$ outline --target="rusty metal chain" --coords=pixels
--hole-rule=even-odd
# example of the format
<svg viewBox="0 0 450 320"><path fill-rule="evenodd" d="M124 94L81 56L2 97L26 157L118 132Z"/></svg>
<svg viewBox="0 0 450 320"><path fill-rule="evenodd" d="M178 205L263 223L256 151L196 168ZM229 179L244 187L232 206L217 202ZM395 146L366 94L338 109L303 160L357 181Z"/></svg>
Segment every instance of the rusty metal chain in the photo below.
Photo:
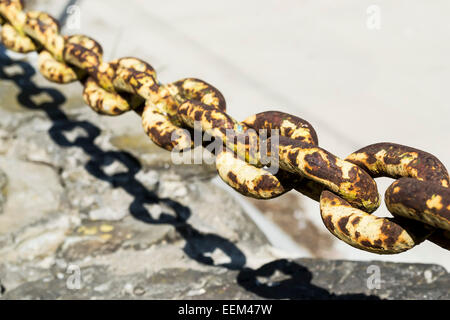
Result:
<svg viewBox="0 0 450 320"><path fill-rule="evenodd" d="M294 189L319 202L322 219L328 230L338 238L357 248L378 254L391 254L403 252L426 240L431 241L446 249L450 249L450 178L444 165L433 155L410 147L389 143L379 143L361 149L342 160L319 146L316 132L308 122L295 116L276 111L262 112L239 122L226 113L226 102L220 91L202 80L189 78L163 85L159 82L151 65L136 58L122 58L109 62L103 61L101 45L85 35L61 36L57 21L46 13L35 11L25 12L22 0L0 0L1 41L6 48L21 53L37 51L39 71L51 82L64 83L79 81L84 85L83 99L97 113L114 116L133 110L141 116L144 130L153 142L167 150L188 150L194 147L191 137L195 122L200 123L201 131L224 143L216 159L216 165L219 177L241 194L258 199L271 199ZM398 179L386 190L386 205L395 218L382 218L371 214L380 206L380 198L374 178L382 176ZM274 175L263 165L261 151L251 152L251 148L262 143L269 151L277 153L280 170ZM271 129L280 132L276 139L270 135ZM264 140L257 133L262 131L270 136Z"/></svg>

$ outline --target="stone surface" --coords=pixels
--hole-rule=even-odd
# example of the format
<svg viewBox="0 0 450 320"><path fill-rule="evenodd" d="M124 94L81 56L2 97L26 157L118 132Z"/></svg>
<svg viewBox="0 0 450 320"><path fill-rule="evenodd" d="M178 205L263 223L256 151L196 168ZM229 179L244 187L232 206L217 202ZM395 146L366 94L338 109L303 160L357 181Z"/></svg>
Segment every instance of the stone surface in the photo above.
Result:
<svg viewBox="0 0 450 320"><path fill-rule="evenodd" d="M3 211L3 208L4 204L6 201L6 192L7 182L7 177L4 171L0 170L0 215Z"/></svg>

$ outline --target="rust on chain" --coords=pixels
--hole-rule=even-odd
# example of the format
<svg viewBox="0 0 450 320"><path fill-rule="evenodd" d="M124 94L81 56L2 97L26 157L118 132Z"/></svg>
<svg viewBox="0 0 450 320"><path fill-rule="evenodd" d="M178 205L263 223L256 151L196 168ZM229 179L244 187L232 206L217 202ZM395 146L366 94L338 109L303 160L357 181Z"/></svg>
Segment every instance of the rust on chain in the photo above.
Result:
<svg viewBox="0 0 450 320"><path fill-rule="evenodd" d="M199 123L202 131L215 138L220 140L231 150L237 153L238 156L247 161L258 166L260 164L258 148L258 136L254 130L250 130L246 126L239 123L223 111L215 107L198 101L188 100L179 107L178 111L178 115L183 124L191 128L195 128L195 122Z"/></svg>
<svg viewBox="0 0 450 320"><path fill-rule="evenodd" d="M385 199L389 211L397 217L404 217L422 222L428 225L422 225L422 230L416 228L411 232L418 234L424 234L433 242L441 246L444 243L448 243L448 239L443 238L432 226L449 230L450 226L449 219L449 210L439 201L445 199L450 200L450 189L447 188L449 179L447 170L437 158L426 152L406 146L390 143L379 143L370 145L355 152L345 159L363 168L373 177L381 177L402 178L396 181L387 189ZM341 222L336 220L330 220L334 211L339 212L339 208L335 207L328 201L321 199L321 213L324 222L328 222L327 228L337 237L349 243L353 241L357 247L363 245L355 235L346 238L343 234L335 231L338 227L331 228L330 224ZM367 228L358 230L358 235L366 236L368 232ZM378 237L373 241L382 242L382 233L378 233ZM365 250L370 251L370 247L375 243L365 243L369 246Z"/></svg>
<svg viewBox="0 0 450 320"><path fill-rule="evenodd" d="M77 35L73 37L67 37L65 43L63 54L64 61L84 70L99 83L100 86L106 90L112 92L116 91L113 85L112 80L115 74L114 70L110 64L103 61L102 54L103 51L98 43L92 39L83 39Z"/></svg>
<svg viewBox="0 0 450 320"><path fill-rule="evenodd" d="M415 230L411 231L392 220L387 218L381 218L355 208L342 198L328 191L323 191L321 196L320 203L321 213L323 221L328 230L345 242L355 247L371 252L382 254L396 254L410 249L425 239L431 232L419 231Z"/></svg>
<svg viewBox="0 0 450 320"><path fill-rule="evenodd" d="M385 196L386 205L391 213L426 223L432 226L450 231L450 188L443 187L438 184L429 183L427 182L405 177L394 182L387 190Z"/></svg>
<svg viewBox="0 0 450 320"><path fill-rule="evenodd" d="M274 198L294 189L319 202L322 219L328 230L340 239L357 248L371 252L385 254L399 253L409 249L426 239L450 250L450 179L445 166L433 155L410 147L389 143L378 143L361 149L342 160L319 146L316 132L310 123L296 116L277 111L261 112L239 122L226 113L226 101L221 92L209 83L195 78L187 78L166 84L160 84L153 66L137 58L129 57L104 62L102 46L92 38L83 35L61 36L57 21L45 12L33 11L25 13L21 0L0 0L1 42L10 50L23 53L34 51L39 52L38 67L43 76L52 82L65 83L79 81L84 85L83 98L92 109L101 114L113 116L132 110L141 116L143 129L155 144L168 150L186 151L195 147L190 134L197 128L220 142L220 152L216 158L216 167L219 175L227 184L244 195L260 199ZM383 218L370 215L379 205L380 199L374 177L386 176L397 179L386 191L386 205L395 218ZM269 163L265 162L264 148L270 154ZM278 172L270 171L269 165L280 166ZM271 130L277 130L273 136Z"/></svg>
<svg viewBox="0 0 450 320"><path fill-rule="evenodd" d="M39 55L38 62L39 69L45 78L51 81L59 83L69 83L77 80L82 81L87 75L86 71L78 67L59 61L47 50L42 50ZM102 48L96 41L88 37L81 35L64 36L64 41L67 43L73 43L78 44L98 55L102 55ZM88 103L94 110L101 110L95 106ZM96 100L93 98L89 100Z"/></svg>
<svg viewBox="0 0 450 320"><path fill-rule="evenodd" d="M150 102L162 111L168 114L172 121L177 122L177 114L178 104L172 96L167 88L158 83L153 67L139 59L135 58L123 58L111 63L114 70L113 84L116 89L122 90L141 97Z"/></svg>
<svg viewBox="0 0 450 320"><path fill-rule="evenodd" d="M266 130L270 135L270 130L279 130L279 135L311 144L318 145L318 140L316 132L309 122L295 116L285 113L277 111L267 111L251 116L242 122L247 125L247 126L256 130Z"/></svg>
<svg viewBox="0 0 450 320"><path fill-rule="evenodd" d="M180 105L187 100L195 100L200 102L206 105L212 106L226 113L226 103L225 99L220 91L213 86L206 82L202 80L193 78L186 78L166 85L173 97L178 101Z"/></svg>
<svg viewBox="0 0 450 320"><path fill-rule="evenodd" d="M133 105L131 98L127 99L121 95L116 92L109 92L100 87L98 83L92 77L88 77L84 83L83 98L86 103L95 111L101 114L108 115L119 115L123 113L132 109ZM137 101L133 107L137 107L137 105L141 102Z"/></svg>
<svg viewBox="0 0 450 320"><path fill-rule="evenodd" d="M368 212L372 212L377 209L380 203L380 199L375 181L363 170L359 167L347 161L342 160L320 147L284 137L279 137L279 146L280 168L300 175L323 185L328 189L337 193L353 205ZM270 145L272 138L269 138Z"/></svg>
<svg viewBox="0 0 450 320"><path fill-rule="evenodd" d="M0 35L3 43L5 47L13 51L21 53L25 53L32 52L37 50L35 43L29 37L19 33L11 24L6 23L2 27Z"/></svg>
<svg viewBox="0 0 450 320"><path fill-rule="evenodd" d="M441 192L445 195L448 195L450 178L447 170L443 164L433 155L424 151L410 147L391 143L378 143L366 147L359 150L347 157L348 160L362 167L366 170L374 177L384 176L394 178L405 177L393 183L386 192L386 203L391 213L395 215L405 216L409 218L421 221L427 224L448 230L449 226L448 218L444 218L446 213L438 210L438 212L433 208L428 207L432 198L436 201L440 199L439 195L432 192ZM401 195L395 195L397 191ZM443 200L449 199L444 197Z"/></svg>
<svg viewBox="0 0 450 320"><path fill-rule="evenodd" d="M38 60L38 66L41 73L47 80L58 83L64 84L80 80L84 77L85 73L82 69L74 68L70 66L55 59L53 55L47 50L44 50L39 53Z"/></svg>
<svg viewBox="0 0 450 320"><path fill-rule="evenodd" d="M75 34L77 35L65 36L64 38L67 44L71 43L79 45L86 49L91 51L97 55L100 56L104 55L103 54L103 49L101 45L98 42L91 38L87 36L83 35L79 35Z"/></svg>
<svg viewBox="0 0 450 320"><path fill-rule="evenodd" d="M294 188L301 193L318 201L320 193L323 189L319 184L284 170L279 170L275 175L263 168L255 168L244 161L233 155L232 151L225 149L217 158L216 165L219 175L223 181L236 190L241 193L259 199L271 199L279 196L289 191ZM276 111L269 111L257 114L246 119L240 124L245 128L250 128L260 133L264 133L269 138L271 134L271 130L278 130L280 134L295 139L317 145L318 141L315 130L307 121L289 114ZM268 186L272 186L272 190L268 191ZM264 188L256 187L263 184Z"/></svg>
<svg viewBox="0 0 450 320"><path fill-rule="evenodd" d="M26 20L23 29L26 34L36 40L55 57L59 61L63 61L63 53L65 41L64 42L64 37L59 34L59 25L57 21L52 17L46 13L41 12L37 11L31 11L26 14Z"/></svg>
<svg viewBox="0 0 450 320"><path fill-rule="evenodd" d="M384 176L393 178L410 177L425 181L435 181L439 183L444 187L449 187L450 180L446 167L434 156L426 152L410 147L392 143L379 143L370 145L355 152L348 156L346 160L351 162L359 166L367 171L374 177Z"/></svg>
<svg viewBox="0 0 450 320"><path fill-rule="evenodd" d="M178 110L178 115L184 124L190 127L194 128L194 122L196 121L200 122L203 131L204 131L212 136L221 138L224 141L226 141L227 130L231 130L235 129L237 122L223 111L213 106L206 105L198 101L187 101L181 105Z"/></svg>
<svg viewBox="0 0 450 320"><path fill-rule="evenodd" d="M23 30L23 26L26 20L26 14L22 11L24 7L24 4L22 0L2 0L0 3L0 14L22 35L25 35Z"/></svg>
<svg viewBox="0 0 450 320"><path fill-rule="evenodd" d="M269 138L271 134L271 130L277 130L281 136L307 143L313 145L318 145L318 138L315 130L311 124L305 120L287 113L276 111L265 111L249 117L242 122L246 125L258 131L262 130ZM277 177L285 188L289 186L299 192L316 201L319 201L321 192L326 188L321 184L311 180L281 169L278 173Z"/></svg>
<svg viewBox="0 0 450 320"><path fill-rule="evenodd" d="M26 53L34 51L38 48L31 38L26 35L23 30L23 27L26 21L26 15L23 11L23 2L18 0L13 0L9 1L0 1L0 12L2 23L1 39L6 48L21 53Z"/></svg>
<svg viewBox="0 0 450 320"><path fill-rule="evenodd" d="M271 199L280 196L291 189L283 185L277 177L264 169L249 165L249 164L235 155L234 152L225 149L216 157L216 164L219 176L230 186L242 194L247 196L259 199Z"/></svg>
<svg viewBox="0 0 450 320"><path fill-rule="evenodd" d="M142 123L144 130L154 143L163 148L169 151L176 149L176 150L183 151L192 148L193 144L190 132L175 125L170 121L169 117L162 112L151 103L147 102L142 113Z"/></svg>

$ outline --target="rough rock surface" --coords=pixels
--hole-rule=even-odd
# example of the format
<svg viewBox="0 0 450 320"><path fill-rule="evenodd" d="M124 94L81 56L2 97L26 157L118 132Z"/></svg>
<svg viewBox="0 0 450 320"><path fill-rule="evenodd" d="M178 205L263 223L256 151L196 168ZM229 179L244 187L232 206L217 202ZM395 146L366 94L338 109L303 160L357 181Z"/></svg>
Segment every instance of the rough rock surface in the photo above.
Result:
<svg viewBox="0 0 450 320"><path fill-rule="evenodd" d="M0 215L3 211L3 206L6 201L6 193L7 181L7 177L4 171L0 170Z"/></svg>
<svg viewBox="0 0 450 320"><path fill-rule="evenodd" d="M194 268L180 267L165 268L155 272L138 272L118 273L109 266L92 263L80 270L81 280L78 287L73 279L73 273L67 276L63 267L55 266L39 279L25 283L5 294L6 299L131 299L305 299L368 299L372 300L385 299L450 299L448 288L450 284L450 276L442 267L435 265L416 265L381 262L330 261L318 259L300 259L292 261L282 259L270 262L257 269L245 268L238 270L223 267L200 270ZM367 269L374 265L379 267L381 271L380 289L375 288L371 289L367 286Z"/></svg>
<svg viewBox="0 0 450 320"><path fill-rule="evenodd" d="M0 50L0 207L4 207L0 215L0 294L2 299L103 299L107 298L222 299L260 298L307 299L449 299L450 277L440 266L372 262L330 261L315 259L285 260L287 254L273 248L262 233L233 199L210 182L215 173L214 167L206 165L173 165L169 153L154 146L142 131L138 118L131 113L117 118L102 117L91 111L82 101L78 83L64 87L50 84L34 72L35 62L32 55L20 60L12 60Z"/></svg>

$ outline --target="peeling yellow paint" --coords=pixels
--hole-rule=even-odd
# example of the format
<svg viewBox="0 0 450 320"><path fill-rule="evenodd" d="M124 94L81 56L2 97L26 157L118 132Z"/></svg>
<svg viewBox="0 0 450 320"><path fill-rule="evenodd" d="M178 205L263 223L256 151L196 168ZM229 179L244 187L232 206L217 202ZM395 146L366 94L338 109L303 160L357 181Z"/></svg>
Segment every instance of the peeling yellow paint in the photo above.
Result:
<svg viewBox="0 0 450 320"><path fill-rule="evenodd" d="M442 197L439 195L434 195L430 198L432 199L427 200L426 203L427 207L430 209L437 208L435 209L440 210L443 208L443 204L441 203Z"/></svg>

